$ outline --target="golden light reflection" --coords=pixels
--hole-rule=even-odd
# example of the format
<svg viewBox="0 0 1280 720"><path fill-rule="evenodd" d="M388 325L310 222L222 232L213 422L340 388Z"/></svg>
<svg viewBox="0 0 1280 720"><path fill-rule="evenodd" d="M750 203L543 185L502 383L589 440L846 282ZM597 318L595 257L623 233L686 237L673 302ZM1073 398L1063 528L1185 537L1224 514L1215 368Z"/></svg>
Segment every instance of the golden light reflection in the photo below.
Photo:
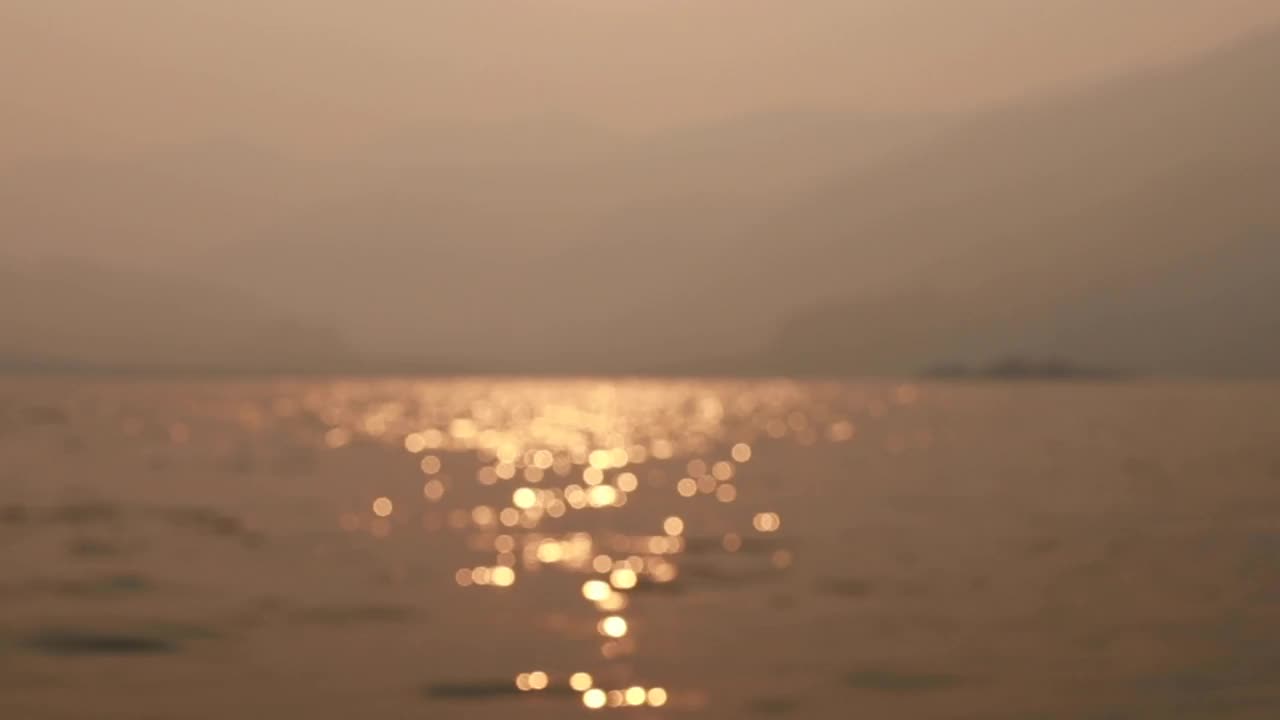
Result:
<svg viewBox="0 0 1280 720"><path fill-rule="evenodd" d="M734 475L734 469L732 464L726 461L719 461L714 464L711 471L713 477L722 482L732 479Z"/></svg>
<svg viewBox="0 0 1280 720"><path fill-rule="evenodd" d="M616 485L619 490L627 493L634 492L638 487L639 482L637 477L634 473L626 472L619 475L616 481Z"/></svg>
<svg viewBox="0 0 1280 720"><path fill-rule="evenodd" d="M663 583L674 581L678 574L678 568L674 563L664 562L655 566L651 572L653 578L656 582Z"/></svg>
<svg viewBox="0 0 1280 720"><path fill-rule="evenodd" d="M535 452L533 456L533 466L544 471L551 469L554 461L554 454L547 450L543 449Z"/></svg>
<svg viewBox="0 0 1280 720"><path fill-rule="evenodd" d="M626 636L628 631L628 624L624 618L615 615L607 617L599 622L598 629L601 634L612 638L620 638Z"/></svg>
<svg viewBox="0 0 1280 720"><path fill-rule="evenodd" d="M647 693L647 701L650 706L655 707L661 707L667 704L668 698L668 693L664 688L658 687L650 689Z"/></svg>
<svg viewBox="0 0 1280 720"><path fill-rule="evenodd" d="M601 508L613 505L619 500L619 493L614 487L607 485L597 485L590 488L587 494L588 503L594 508Z"/></svg>
<svg viewBox="0 0 1280 720"><path fill-rule="evenodd" d="M781 524L780 516L776 513L772 512L757 513L753 519L753 527L758 531L764 533L769 533L779 531Z"/></svg>
<svg viewBox="0 0 1280 720"><path fill-rule="evenodd" d="M635 587L638 581L637 575L635 570L629 567L614 569L610 576L610 584L614 587L622 590L631 589Z"/></svg>
<svg viewBox="0 0 1280 720"><path fill-rule="evenodd" d="M683 534L685 526L683 521L680 517L674 516L666 518L663 524L663 529L666 534L670 536L678 536Z"/></svg>
<svg viewBox="0 0 1280 720"><path fill-rule="evenodd" d="M593 678L589 673L581 672L576 672L570 676L569 682L571 689L580 692L585 692L593 687Z"/></svg>
<svg viewBox="0 0 1280 720"><path fill-rule="evenodd" d="M496 518L494 510L490 507L481 505L474 508L471 513L472 521L478 526L484 527L494 524Z"/></svg>
<svg viewBox="0 0 1280 720"><path fill-rule="evenodd" d="M529 487L522 487L514 491L512 498L512 504L517 508L526 510L535 506L538 501L537 493Z"/></svg>
<svg viewBox="0 0 1280 720"><path fill-rule="evenodd" d="M494 454L497 459L502 463L513 464L520 455L519 449L514 444L508 443L504 443L495 449Z"/></svg>
<svg viewBox="0 0 1280 720"><path fill-rule="evenodd" d="M607 702L607 696L604 690L592 688L583 693L582 697L582 701L585 707L592 709L600 709L605 707Z"/></svg>
<svg viewBox="0 0 1280 720"><path fill-rule="evenodd" d="M433 479L426 482L423 487L423 494L425 498L433 502L436 502L442 499L445 491L445 485L438 479Z"/></svg>
<svg viewBox="0 0 1280 720"><path fill-rule="evenodd" d="M626 594L619 592L614 592L596 603L598 609L605 612L618 612L626 609L629 604L629 600Z"/></svg>
<svg viewBox="0 0 1280 720"><path fill-rule="evenodd" d="M572 459L564 455L557 455L553 461L552 469L559 477L567 477L571 472L573 468L573 463Z"/></svg>
<svg viewBox="0 0 1280 720"><path fill-rule="evenodd" d="M446 529L464 534L468 551L487 555L452 574L455 584L469 592L537 583L539 588L554 588L553 576L577 574L583 599L555 615L556 632L595 627L600 638L598 663L626 662L603 677L625 677L634 670L626 659L639 647L622 613L666 600L668 593L635 592L678 580L697 588L705 579L702 573L681 573L687 546L704 553L708 542L731 554L744 550L744 533L779 533L782 518L774 511L744 513L722 503L743 503L755 508L770 499L770 484L757 482L752 463L775 440L801 445L849 441L856 433L852 414L873 419L917 400L915 389L891 388L854 399L824 395L794 383L638 385L594 381L549 388L536 384L482 383L433 386L352 406L350 397L318 398L308 404L321 422L325 447L380 445L394 450L426 476L418 503L381 497L374 500L374 518L354 507L338 517L341 528L388 537L393 509L397 528L420 526L430 533ZM566 679L588 709L669 705L666 688L632 685L610 690L595 687L598 676L579 671ZM739 557L722 559L735 565L757 563L775 573L791 567L795 559L789 549L753 543ZM532 692L552 686L545 671L516 675L517 688ZM715 535L685 539L692 527L714 529ZM506 612L515 595L493 594ZM454 502L443 510L429 503ZM717 562L714 553L698 562Z"/></svg>
<svg viewBox="0 0 1280 720"><path fill-rule="evenodd" d="M404 446L407 451L414 454L422 452L428 448L424 437L418 433L411 433L404 438Z"/></svg>
<svg viewBox="0 0 1280 720"><path fill-rule="evenodd" d="M550 564L560 562L564 557L564 550L560 543L556 541L549 540L541 542L537 547L537 557L540 562Z"/></svg>
<svg viewBox="0 0 1280 720"><path fill-rule="evenodd" d="M609 461L611 466L615 468L621 468L626 466L630 461L629 454L625 448L615 448L609 451Z"/></svg>
<svg viewBox="0 0 1280 720"><path fill-rule="evenodd" d="M582 587L582 593L585 598L594 602L599 602L605 600L614 593L609 583L597 580L591 580L584 583Z"/></svg>
<svg viewBox="0 0 1280 720"><path fill-rule="evenodd" d="M737 497L737 489L734 485L728 484L718 486L715 492L717 500L723 503L730 503L735 501Z"/></svg>
<svg viewBox="0 0 1280 720"><path fill-rule="evenodd" d="M591 452L588 457L588 462L592 468L599 470L604 470L611 467L611 458L609 450L599 449Z"/></svg>
<svg viewBox="0 0 1280 720"><path fill-rule="evenodd" d="M466 441L475 437L478 431L476 422L470 419L464 418L458 418L451 422L449 428L449 434L460 441Z"/></svg>
<svg viewBox="0 0 1280 720"><path fill-rule="evenodd" d="M846 442L854 438L856 431L855 426L851 423L847 421L839 421L830 426L828 430L828 438L834 442Z"/></svg>

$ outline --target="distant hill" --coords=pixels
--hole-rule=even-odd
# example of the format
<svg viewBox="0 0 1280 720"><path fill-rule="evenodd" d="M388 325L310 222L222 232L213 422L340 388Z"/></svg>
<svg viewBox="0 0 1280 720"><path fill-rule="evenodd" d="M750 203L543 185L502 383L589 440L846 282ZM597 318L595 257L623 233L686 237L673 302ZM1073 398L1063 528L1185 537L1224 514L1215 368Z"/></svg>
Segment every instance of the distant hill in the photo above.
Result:
<svg viewBox="0 0 1280 720"><path fill-rule="evenodd" d="M1137 373L1127 370L1080 365L1064 358L1034 358L1010 356L980 365L950 364L936 365L925 369L921 376L931 379L956 380L1126 380L1138 377Z"/></svg>
<svg viewBox="0 0 1280 720"><path fill-rule="evenodd" d="M226 139L157 149L132 155L36 157L0 170L0 230L18 255L87 257L108 268L126 256L162 275L203 278L207 284L306 321L314 317L369 353L434 364L439 357L454 358L468 367L523 371L623 370L664 363L671 344L715 337L747 348L759 343L757 330L742 332L727 318L702 323L696 306L687 308L689 323L672 323L653 303L717 283L714 271L748 224L846 172L938 132L948 118L913 114L792 112L743 116L709 126L638 137L620 137L557 118L481 127L423 127L418 131L376 141L352 156L306 161Z"/></svg>
<svg viewBox="0 0 1280 720"><path fill-rule="evenodd" d="M729 318L703 323L696 307L687 308L689 323L653 311L667 297L698 289L714 291L721 265L741 233L761 214L775 212L841 174L936 132L944 118L906 115L794 113L745 117L710 127L637 139L603 138L586 132L580 142L548 130L511 129L490 144L481 136L405 138L397 161L366 168L348 192L295 217L266 240L240 243L208 256L207 265L249 295L268 289L273 300L299 312L321 309L356 343L405 356L433 357L443 348L476 367L518 371L621 371L664 363L673 344L723 336L751 348L759 336L734 330Z"/></svg>
<svg viewBox="0 0 1280 720"><path fill-rule="evenodd" d="M754 362L777 368L858 372L925 367L944 358L974 363L997 352L1068 356L1107 366L1157 368L1163 371L1244 375L1280 373L1280 120L1280 32L1271 32L1201 62L1124 79L1073 97L1040 100L974 120L965 127L836 183L769 222L743 244L754 252L747 265L757 286L778 285L780 290L742 310L764 312L794 302L772 344Z"/></svg>

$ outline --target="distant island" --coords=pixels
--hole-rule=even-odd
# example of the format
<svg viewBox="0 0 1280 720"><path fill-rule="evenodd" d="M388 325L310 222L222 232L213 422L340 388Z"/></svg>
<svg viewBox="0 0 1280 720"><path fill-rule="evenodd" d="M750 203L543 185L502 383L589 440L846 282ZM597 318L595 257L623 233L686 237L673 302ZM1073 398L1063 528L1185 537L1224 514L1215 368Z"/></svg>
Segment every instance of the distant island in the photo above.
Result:
<svg viewBox="0 0 1280 720"><path fill-rule="evenodd" d="M1008 356L983 365L973 366L961 363L948 363L932 366L921 373L924 377L936 379L1042 380L1120 380L1136 378L1136 372L1082 365L1062 358L1037 358L1017 356Z"/></svg>

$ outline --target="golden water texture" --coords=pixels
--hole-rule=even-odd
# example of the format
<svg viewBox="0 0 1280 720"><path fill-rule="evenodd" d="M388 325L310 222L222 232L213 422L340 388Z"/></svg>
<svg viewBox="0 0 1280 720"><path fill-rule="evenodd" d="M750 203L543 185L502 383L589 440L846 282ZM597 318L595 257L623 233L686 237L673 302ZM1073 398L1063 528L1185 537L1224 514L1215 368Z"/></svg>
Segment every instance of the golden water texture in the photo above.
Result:
<svg viewBox="0 0 1280 720"><path fill-rule="evenodd" d="M200 382L27 380L0 381L0 718L557 718L619 713L633 718L1271 718L1280 717L1280 387L1242 384L969 384L621 381L356 381Z"/></svg>

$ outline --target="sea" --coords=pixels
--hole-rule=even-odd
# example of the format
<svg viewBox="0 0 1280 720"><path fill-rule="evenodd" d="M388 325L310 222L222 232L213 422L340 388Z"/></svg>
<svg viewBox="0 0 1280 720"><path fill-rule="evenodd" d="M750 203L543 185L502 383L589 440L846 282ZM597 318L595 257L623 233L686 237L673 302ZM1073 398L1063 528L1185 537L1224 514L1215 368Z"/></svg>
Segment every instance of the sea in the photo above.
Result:
<svg viewBox="0 0 1280 720"><path fill-rule="evenodd" d="M0 719L145 720L423 718L837 718L959 720L1275 719L1280 716L1280 384L1196 381L1004 382L580 379L184 379L15 377L0 380Z"/></svg>

